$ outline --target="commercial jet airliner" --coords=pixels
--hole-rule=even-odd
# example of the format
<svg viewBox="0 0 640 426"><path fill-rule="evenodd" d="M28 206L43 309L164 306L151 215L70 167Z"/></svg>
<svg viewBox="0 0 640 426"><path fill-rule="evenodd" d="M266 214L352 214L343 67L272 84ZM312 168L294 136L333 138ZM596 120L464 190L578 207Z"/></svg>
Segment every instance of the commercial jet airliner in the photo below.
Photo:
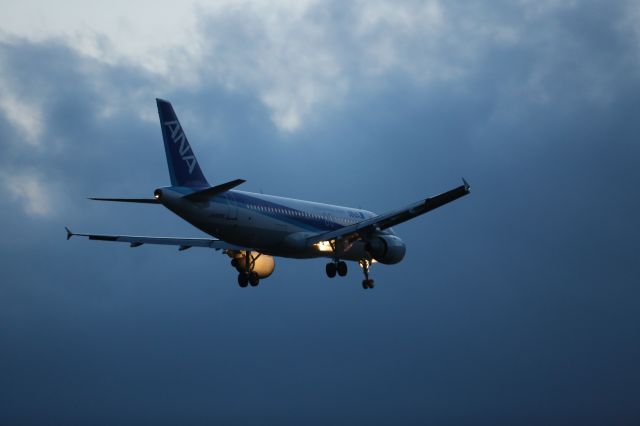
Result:
<svg viewBox="0 0 640 426"><path fill-rule="evenodd" d="M261 279L269 277L275 269L274 257L303 258L325 257L330 260L326 265L326 275L331 278L348 274L346 261L358 262L364 274L363 289L374 288L374 280L369 277L371 263L395 264L403 260L406 250L405 245L391 227L433 210L470 193L470 185L463 179L462 185L443 193L379 215L366 210L241 191L233 189L246 181L237 179L211 187L204 175L171 104L164 100L156 99L171 185L155 189L153 198L90 198L94 200L135 203L160 204L213 238L185 238L146 236L112 235L74 233L67 228L67 239L76 236L87 237L91 240L122 242L138 247L145 244L173 245L184 251L195 246L221 250L231 258L231 264L238 272L239 287L257 286Z"/></svg>

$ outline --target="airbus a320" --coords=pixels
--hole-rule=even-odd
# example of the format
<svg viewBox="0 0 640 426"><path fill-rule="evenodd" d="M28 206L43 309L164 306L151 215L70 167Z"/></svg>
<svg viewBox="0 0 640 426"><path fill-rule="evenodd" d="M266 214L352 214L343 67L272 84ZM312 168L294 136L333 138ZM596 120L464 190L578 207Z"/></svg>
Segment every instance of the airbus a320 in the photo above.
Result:
<svg viewBox="0 0 640 426"><path fill-rule="evenodd" d="M325 269L327 277L346 276L348 269L346 261L357 262L365 275L361 286L366 289L374 288L374 280L369 276L372 263L396 264L404 258L406 250L404 242L397 236L392 227L433 210L470 193L470 186L463 178L460 186L435 196L427 198L384 214L376 214L366 210L235 190L246 180L238 179L212 186L206 179L171 104L164 100L156 99L171 185L155 189L153 198L89 198L93 200L162 205L212 238L182 238L151 236L112 235L75 233L66 228L68 240L73 236L87 237L91 240L121 242L137 247L148 244L173 245L184 251L195 246L220 250L231 258L231 264L238 272L237 280L240 287L255 286L272 274L275 268L275 257L303 259L320 257L329 259Z"/></svg>

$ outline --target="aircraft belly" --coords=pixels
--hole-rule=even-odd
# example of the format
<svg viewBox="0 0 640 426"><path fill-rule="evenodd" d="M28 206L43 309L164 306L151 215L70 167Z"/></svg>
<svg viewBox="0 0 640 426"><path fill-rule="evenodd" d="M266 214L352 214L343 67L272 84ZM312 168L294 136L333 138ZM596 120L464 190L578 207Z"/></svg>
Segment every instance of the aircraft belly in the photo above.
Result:
<svg viewBox="0 0 640 426"><path fill-rule="evenodd" d="M306 247L286 243L287 237L307 230L274 218L252 214L240 208L237 215L228 215L228 205L216 203L198 203L176 206L169 206L172 211L199 229L208 234L234 245L254 248L263 253L275 256L304 259L309 258L333 258L333 252L321 252L315 247ZM341 259L356 261L369 256L364 249L364 244L357 242L337 256Z"/></svg>

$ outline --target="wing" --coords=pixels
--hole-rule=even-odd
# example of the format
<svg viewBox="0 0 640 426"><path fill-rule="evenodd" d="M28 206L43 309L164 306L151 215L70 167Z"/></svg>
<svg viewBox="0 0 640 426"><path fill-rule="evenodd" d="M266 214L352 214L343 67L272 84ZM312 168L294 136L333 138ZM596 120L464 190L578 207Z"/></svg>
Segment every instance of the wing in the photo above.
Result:
<svg viewBox="0 0 640 426"><path fill-rule="evenodd" d="M350 225L340 228L336 230L315 235L307 239L307 244L311 245L321 241L326 241L336 239L356 239L363 235L371 232L375 230L383 230L414 218L451 202L470 193L470 186L463 178L463 185L443 193L412 204L398 210L393 211Z"/></svg>
<svg viewBox="0 0 640 426"><path fill-rule="evenodd" d="M208 238L184 238L162 237L140 236L118 235L88 234L74 233L65 227L67 234L67 240L74 236L79 236L86 237L90 240L120 242L129 243L131 247L138 247L144 244L169 245L178 246L180 250L185 250L194 247L200 247L216 249L244 251L252 250L248 248L230 244L218 239Z"/></svg>

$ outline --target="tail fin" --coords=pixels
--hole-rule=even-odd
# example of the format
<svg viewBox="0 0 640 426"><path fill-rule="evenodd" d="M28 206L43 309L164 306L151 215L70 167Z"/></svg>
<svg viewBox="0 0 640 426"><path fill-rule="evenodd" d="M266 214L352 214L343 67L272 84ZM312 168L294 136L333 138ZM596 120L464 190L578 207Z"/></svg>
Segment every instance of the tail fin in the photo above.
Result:
<svg viewBox="0 0 640 426"><path fill-rule="evenodd" d="M201 170L194 153L181 126L170 102L160 99L156 99L169 171L172 186L208 187L209 185Z"/></svg>

